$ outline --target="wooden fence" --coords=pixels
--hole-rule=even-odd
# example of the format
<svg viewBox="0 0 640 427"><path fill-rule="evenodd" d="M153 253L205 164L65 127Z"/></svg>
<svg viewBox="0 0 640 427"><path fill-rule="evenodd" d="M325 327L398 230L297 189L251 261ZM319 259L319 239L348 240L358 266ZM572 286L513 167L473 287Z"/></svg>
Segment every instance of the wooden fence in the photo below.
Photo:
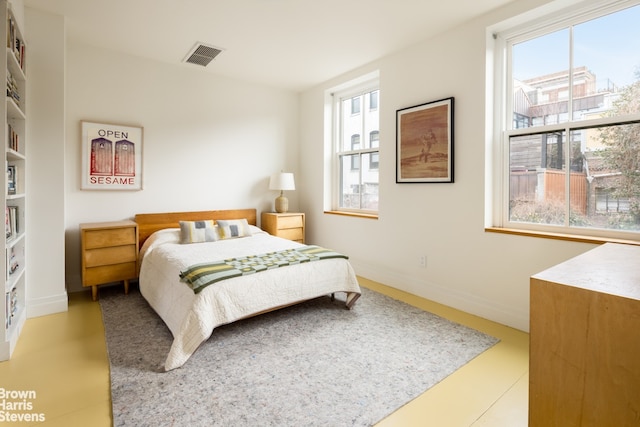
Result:
<svg viewBox="0 0 640 427"><path fill-rule="evenodd" d="M512 171L510 178L510 200L536 201L536 192L539 180L538 174L544 174L540 182L544 187L544 200L549 201L557 201L564 202L565 194L565 171L547 169L541 172L533 171ZM587 187L586 174L582 172L571 172L570 179L570 201L572 209L581 214L586 214L587 210Z"/></svg>

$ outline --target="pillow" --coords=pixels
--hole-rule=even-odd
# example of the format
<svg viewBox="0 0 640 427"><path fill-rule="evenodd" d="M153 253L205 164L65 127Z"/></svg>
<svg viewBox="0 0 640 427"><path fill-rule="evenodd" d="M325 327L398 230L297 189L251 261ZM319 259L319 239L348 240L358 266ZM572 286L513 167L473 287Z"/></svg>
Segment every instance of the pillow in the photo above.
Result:
<svg viewBox="0 0 640 427"><path fill-rule="evenodd" d="M185 244L191 243L214 242L218 240L218 235L214 226L213 220L203 220L201 221L179 221L180 229L180 243Z"/></svg>
<svg viewBox="0 0 640 427"><path fill-rule="evenodd" d="M251 236L251 230L248 223L246 219L238 219L234 220L217 220L216 222L218 227L219 237L220 239L224 239L237 238Z"/></svg>

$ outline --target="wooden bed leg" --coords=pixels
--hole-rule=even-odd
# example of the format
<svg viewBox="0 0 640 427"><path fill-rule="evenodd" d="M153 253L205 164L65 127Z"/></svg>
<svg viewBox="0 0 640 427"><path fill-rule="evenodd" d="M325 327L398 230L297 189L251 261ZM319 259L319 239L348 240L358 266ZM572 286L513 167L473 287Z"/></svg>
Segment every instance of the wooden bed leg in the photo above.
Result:
<svg viewBox="0 0 640 427"><path fill-rule="evenodd" d="M95 301L97 300L97 285L93 285L92 288L92 300Z"/></svg>
<svg viewBox="0 0 640 427"><path fill-rule="evenodd" d="M347 295L346 303L345 307L350 310L361 295L360 293L350 292Z"/></svg>
<svg viewBox="0 0 640 427"><path fill-rule="evenodd" d="M129 292L129 282L128 280L124 280L124 288L125 294L128 294Z"/></svg>
<svg viewBox="0 0 640 427"><path fill-rule="evenodd" d="M333 302L335 299L335 293L331 293L331 301Z"/></svg>

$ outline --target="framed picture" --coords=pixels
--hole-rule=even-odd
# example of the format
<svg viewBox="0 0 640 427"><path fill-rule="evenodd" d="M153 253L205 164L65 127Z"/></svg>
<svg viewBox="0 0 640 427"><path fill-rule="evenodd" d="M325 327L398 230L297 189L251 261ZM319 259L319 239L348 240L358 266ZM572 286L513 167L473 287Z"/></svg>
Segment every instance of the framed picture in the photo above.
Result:
<svg viewBox="0 0 640 427"><path fill-rule="evenodd" d="M454 176L453 172L454 162L454 97L448 98L398 110L396 118L396 152L397 156L396 183L454 183Z"/></svg>
<svg viewBox="0 0 640 427"><path fill-rule="evenodd" d="M81 188L85 190L142 190L142 156L143 128L132 126L99 123L82 121L82 169Z"/></svg>

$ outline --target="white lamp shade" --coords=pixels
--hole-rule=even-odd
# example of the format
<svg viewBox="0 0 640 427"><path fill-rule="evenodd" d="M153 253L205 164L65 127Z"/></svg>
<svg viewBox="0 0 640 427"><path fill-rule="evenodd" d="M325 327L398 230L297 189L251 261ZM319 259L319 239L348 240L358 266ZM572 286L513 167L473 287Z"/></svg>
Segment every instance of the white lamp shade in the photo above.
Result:
<svg viewBox="0 0 640 427"><path fill-rule="evenodd" d="M282 172L273 174L270 178L269 189L272 190L295 190L295 186L294 177L293 173L286 173Z"/></svg>

